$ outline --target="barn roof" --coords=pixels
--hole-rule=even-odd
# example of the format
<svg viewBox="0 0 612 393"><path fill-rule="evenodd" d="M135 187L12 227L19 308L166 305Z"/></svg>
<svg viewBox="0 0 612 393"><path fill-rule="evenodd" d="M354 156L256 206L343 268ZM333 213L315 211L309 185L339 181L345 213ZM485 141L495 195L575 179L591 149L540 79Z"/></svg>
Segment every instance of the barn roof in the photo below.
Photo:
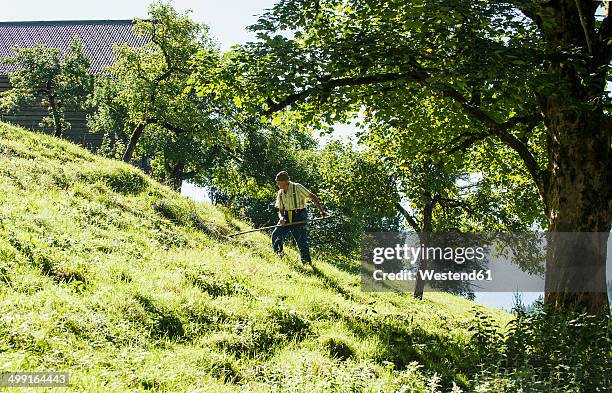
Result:
<svg viewBox="0 0 612 393"><path fill-rule="evenodd" d="M75 36L81 40L86 55L91 62L90 73L100 73L104 67L110 65L114 61L113 48L114 44L127 44L135 47L144 45L147 41L146 37L136 35L132 30L133 20L76 20L74 21L39 21L17 22L0 22L0 59L14 55L13 49L17 47L33 47L40 44L65 50L69 48L72 41ZM0 63L0 75L5 75L16 66Z"/></svg>

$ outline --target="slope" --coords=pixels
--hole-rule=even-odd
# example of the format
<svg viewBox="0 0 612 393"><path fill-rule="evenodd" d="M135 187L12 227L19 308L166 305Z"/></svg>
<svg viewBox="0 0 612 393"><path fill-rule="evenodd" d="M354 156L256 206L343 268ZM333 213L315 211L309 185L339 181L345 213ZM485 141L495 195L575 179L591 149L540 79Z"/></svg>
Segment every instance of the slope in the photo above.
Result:
<svg viewBox="0 0 612 393"><path fill-rule="evenodd" d="M356 264L339 255L315 260L313 267L302 266L294 249L281 259L273 254L266 234L251 234L229 241L223 236L232 231L248 229L248 225L220 208L187 200L125 163L102 158L68 142L0 123L0 356L0 371L70 371L71 391L97 392L144 391L396 391L420 391L437 385L465 384L475 370L467 358L470 348L468 329L474 303L451 295L429 294L419 303L406 294L371 294L360 292L358 275L346 267ZM510 318L509 314L488 310L502 325Z"/></svg>

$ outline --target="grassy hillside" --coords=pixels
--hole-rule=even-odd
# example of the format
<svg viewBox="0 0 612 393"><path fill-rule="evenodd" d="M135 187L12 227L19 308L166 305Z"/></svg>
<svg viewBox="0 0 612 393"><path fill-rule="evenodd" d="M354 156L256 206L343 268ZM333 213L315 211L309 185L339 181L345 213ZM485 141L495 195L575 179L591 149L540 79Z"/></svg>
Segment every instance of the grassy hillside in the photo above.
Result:
<svg viewBox="0 0 612 393"><path fill-rule="evenodd" d="M123 391L212 392L237 391L421 391L442 383L446 392L453 383L464 384L473 370L465 359L469 351L467 331L474 303L446 294L426 294L426 299L419 303L406 294L370 294L361 292L354 262L337 257L315 258L313 266L302 266L294 249L281 259L273 254L267 234L252 234L228 241L223 235L249 226L219 208L189 201L124 163L101 158L67 142L0 123L0 371L70 371L72 391L101 392ZM502 324L510 318L509 314L488 310Z"/></svg>

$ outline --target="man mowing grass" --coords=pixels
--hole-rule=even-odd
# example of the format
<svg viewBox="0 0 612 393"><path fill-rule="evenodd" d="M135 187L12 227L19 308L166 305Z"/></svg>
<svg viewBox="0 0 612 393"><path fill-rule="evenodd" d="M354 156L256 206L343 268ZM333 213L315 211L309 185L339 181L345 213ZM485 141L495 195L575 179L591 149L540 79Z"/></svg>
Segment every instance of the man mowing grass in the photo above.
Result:
<svg viewBox="0 0 612 393"><path fill-rule="evenodd" d="M299 250L302 263L311 263L311 258L308 239L307 228L307 212L306 207L307 199L312 200L320 211L320 216L325 218L326 214L318 197L299 183L290 181L290 177L286 171L282 171L277 174L275 179L279 190L277 194L275 206L278 208L279 224L284 226L277 227L272 233L272 242L274 251L281 255L283 251L283 243L289 232L293 235ZM286 225L300 221L304 221L304 223L292 225Z"/></svg>

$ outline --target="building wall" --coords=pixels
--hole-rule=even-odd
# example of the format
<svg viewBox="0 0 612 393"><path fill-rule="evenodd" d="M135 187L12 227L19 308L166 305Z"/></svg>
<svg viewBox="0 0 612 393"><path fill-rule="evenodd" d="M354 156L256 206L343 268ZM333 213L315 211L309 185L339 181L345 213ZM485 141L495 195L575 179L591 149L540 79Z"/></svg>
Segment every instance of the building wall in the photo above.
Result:
<svg viewBox="0 0 612 393"><path fill-rule="evenodd" d="M93 151L97 150L101 145L103 134L90 132L87 126L86 115L84 111L65 111L65 118L71 125L70 129L64 132L63 137L73 142L81 145ZM46 133L53 134L53 130L49 128L43 129L38 125L48 112L47 107L38 102L27 107L21 108L13 113L9 114L4 114L0 113L0 120L27 128L33 130L41 131ZM10 89L10 85L8 77L4 76L0 76L0 92Z"/></svg>

